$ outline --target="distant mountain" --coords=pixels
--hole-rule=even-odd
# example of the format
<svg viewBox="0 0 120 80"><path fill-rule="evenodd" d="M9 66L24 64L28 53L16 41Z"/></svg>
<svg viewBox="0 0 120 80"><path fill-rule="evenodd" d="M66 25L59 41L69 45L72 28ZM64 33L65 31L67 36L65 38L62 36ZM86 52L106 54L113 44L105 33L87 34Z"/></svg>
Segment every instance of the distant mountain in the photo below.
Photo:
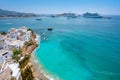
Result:
<svg viewBox="0 0 120 80"><path fill-rule="evenodd" d="M72 12L68 13L56 14L46 15L49 17L55 18L56 17L60 17L73 18L79 18L81 16L74 13L70 13Z"/></svg>
<svg viewBox="0 0 120 80"><path fill-rule="evenodd" d="M30 13L23 13L19 12L11 11L0 9L0 17L31 17L38 16L36 14Z"/></svg>
<svg viewBox="0 0 120 80"><path fill-rule="evenodd" d="M59 15L61 16L74 18L78 17L77 16L77 15L73 13L69 12L71 13L64 13Z"/></svg>

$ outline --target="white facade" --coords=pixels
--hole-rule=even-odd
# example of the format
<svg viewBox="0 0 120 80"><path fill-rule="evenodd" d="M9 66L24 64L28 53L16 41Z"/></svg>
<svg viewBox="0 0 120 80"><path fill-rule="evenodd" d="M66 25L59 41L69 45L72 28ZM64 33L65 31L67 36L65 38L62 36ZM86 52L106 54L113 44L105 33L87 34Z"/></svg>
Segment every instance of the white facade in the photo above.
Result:
<svg viewBox="0 0 120 80"><path fill-rule="evenodd" d="M8 49L9 48L7 44L6 43L3 45L3 49Z"/></svg>
<svg viewBox="0 0 120 80"><path fill-rule="evenodd" d="M4 39L3 38L1 34L0 35L0 41Z"/></svg>
<svg viewBox="0 0 120 80"><path fill-rule="evenodd" d="M31 38L31 31L30 31L26 32L26 34L24 36L24 41L29 41Z"/></svg>
<svg viewBox="0 0 120 80"><path fill-rule="evenodd" d="M24 27L18 29L12 28L8 31L7 35L5 36L0 35L0 53L3 53L0 55L0 59L3 59L3 61L7 61L7 58L11 58L12 60L12 53L13 55L12 50L17 49L18 49L24 46L25 42L29 41L32 37L31 32L32 31L28 31L26 27L22 26ZM9 74L13 77L17 79L15 80L18 80L20 76L20 71L19 64L17 63L13 63L5 62L8 64L5 66L3 65L4 71L8 66L12 72L12 74ZM3 51L9 51L7 53ZM4 65L4 62L2 62L3 63Z"/></svg>
<svg viewBox="0 0 120 80"><path fill-rule="evenodd" d="M13 77L17 80L19 80L20 75L20 71L19 64L17 63L12 63L14 64L9 64L9 66L12 72L12 77Z"/></svg>
<svg viewBox="0 0 120 80"><path fill-rule="evenodd" d="M27 27L23 26L18 30L22 30L25 34L27 31Z"/></svg>
<svg viewBox="0 0 120 80"><path fill-rule="evenodd" d="M8 47L8 46L5 42L1 41L0 44L0 49L6 49L7 51Z"/></svg>
<svg viewBox="0 0 120 80"><path fill-rule="evenodd" d="M8 37L13 40L17 40L17 34L13 33L10 33L6 35L8 36Z"/></svg>

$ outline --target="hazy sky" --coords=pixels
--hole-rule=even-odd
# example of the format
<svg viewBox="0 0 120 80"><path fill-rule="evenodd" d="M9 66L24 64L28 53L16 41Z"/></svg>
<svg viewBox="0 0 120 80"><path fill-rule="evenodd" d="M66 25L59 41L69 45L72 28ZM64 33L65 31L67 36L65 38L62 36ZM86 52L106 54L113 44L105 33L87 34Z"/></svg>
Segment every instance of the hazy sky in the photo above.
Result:
<svg viewBox="0 0 120 80"><path fill-rule="evenodd" d="M116 14L120 15L120 0L0 0L0 8L3 9L9 10L22 12L35 13L40 14L44 13L48 14L55 13L72 12L81 14L85 12L97 12L101 14Z"/></svg>

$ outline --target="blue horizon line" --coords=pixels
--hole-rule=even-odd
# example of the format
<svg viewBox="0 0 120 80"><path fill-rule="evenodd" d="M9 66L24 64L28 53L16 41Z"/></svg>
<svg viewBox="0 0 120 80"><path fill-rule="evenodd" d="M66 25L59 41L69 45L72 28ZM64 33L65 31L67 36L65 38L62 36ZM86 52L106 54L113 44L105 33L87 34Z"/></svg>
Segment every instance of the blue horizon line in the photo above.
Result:
<svg viewBox="0 0 120 80"><path fill-rule="evenodd" d="M83 15L84 13L88 13L86 12L82 12L82 14L80 13L76 13L71 11L59 13L38 13L30 12L18 11L11 10L0 8L0 9L4 10L17 12L22 13L32 13L38 15L50 15L54 14L52 15L58 14L69 13L73 13L79 15ZM90 13L97 13L101 15L114 16L120 16L120 14L103 14L96 12L87 12Z"/></svg>

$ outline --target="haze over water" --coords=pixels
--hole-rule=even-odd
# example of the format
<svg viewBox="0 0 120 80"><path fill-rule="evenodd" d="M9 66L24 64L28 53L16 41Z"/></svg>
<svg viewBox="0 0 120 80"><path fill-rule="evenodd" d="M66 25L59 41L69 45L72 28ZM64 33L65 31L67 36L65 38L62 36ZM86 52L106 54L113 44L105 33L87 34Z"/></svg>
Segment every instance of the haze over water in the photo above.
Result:
<svg viewBox="0 0 120 80"><path fill-rule="evenodd" d="M8 19L4 19L0 20L0 31L6 31L11 28L14 27L22 26L26 26L32 29L38 34L42 36L42 40L40 44L38 49L36 50L35 55L37 59L43 66L45 70L54 75L62 79L63 80L120 80L120 16L112 16L112 19L90 19L86 18L74 19L69 19L69 20L63 17L59 18L42 17L42 21L38 21L34 20L37 18L22 18ZM54 31L50 32L46 31L47 27L52 27ZM46 38L47 36L47 40L43 40L44 36ZM41 35L41 32L42 32L46 33Z"/></svg>

